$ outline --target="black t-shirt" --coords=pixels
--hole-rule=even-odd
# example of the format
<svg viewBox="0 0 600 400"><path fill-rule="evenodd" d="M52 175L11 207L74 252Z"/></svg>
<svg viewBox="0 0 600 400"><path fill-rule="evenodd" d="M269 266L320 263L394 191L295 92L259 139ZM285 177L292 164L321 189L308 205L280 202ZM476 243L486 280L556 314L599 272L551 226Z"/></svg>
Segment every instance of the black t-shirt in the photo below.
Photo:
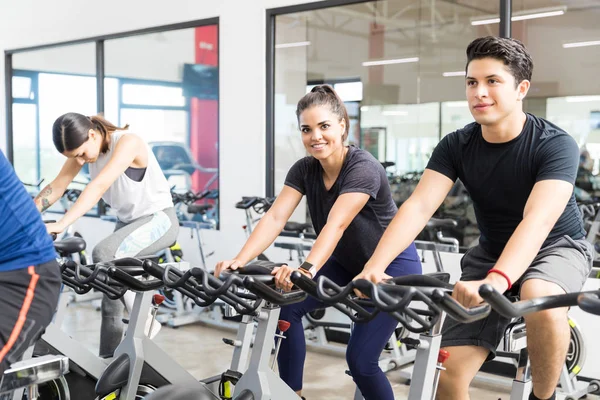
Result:
<svg viewBox="0 0 600 400"><path fill-rule="evenodd" d="M442 173L454 181L458 178L464 183L473 201L479 229L481 233L480 243L483 248L495 256L499 256L516 228L523 218L524 209L529 196L536 182L549 179L564 180L574 185L579 161L579 150L576 141L562 129L543 119L527 114L526 122L520 135L507 143L490 143L484 140L480 124L472 123L442 139L436 147L426 168ZM544 246L565 235L579 240L585 236L582 219L573 194L572 194L567 206L545 241Z"/></svg>
<svg viewBox="0 0 600 400"><path fill-rule="evenodd" d="M350 272L357 274L361 272L364 266L374 251L383 233L397 212L397 208L393 200L385 171L380 162L366 151L350 146L338 178L328 192L325 187L323 176L324 171L319 161L312 157L305 157L296 162L289 171L285 181L286 185L306 195L308 207L315 231L318 235L326 224L329 213L338 197L346 193L365 193L370 196L368 202L348 226L333 253L334 257Z"/></svg>

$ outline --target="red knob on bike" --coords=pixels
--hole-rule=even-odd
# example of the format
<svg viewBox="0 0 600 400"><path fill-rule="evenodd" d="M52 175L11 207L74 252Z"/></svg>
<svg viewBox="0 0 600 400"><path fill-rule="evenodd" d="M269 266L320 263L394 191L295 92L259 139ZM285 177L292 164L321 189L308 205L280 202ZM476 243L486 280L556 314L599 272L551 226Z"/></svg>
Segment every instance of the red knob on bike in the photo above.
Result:
<svg viewBox="0 0 600 400"><path fill-rule="evenodd" d="M278 323L278 329L282 332L286 332L289 328L291 324L290 323L290 322L283 320L279 320Z"/></svg>
<svg viewBox="0 0 600 400"><path fill-rule="evenodd" d="M449 358L450 354L448 351L442 349L442 350L439 351L438 358L438 363L441 364L442 364Z"/></svg>
<svg viewBox="0 0 600 400"><path fill-rule="evenodd" d="M153 297L152 301L153 305L159 305L163 303L165 299L165 296L160 294L154 294Z"/></svg>

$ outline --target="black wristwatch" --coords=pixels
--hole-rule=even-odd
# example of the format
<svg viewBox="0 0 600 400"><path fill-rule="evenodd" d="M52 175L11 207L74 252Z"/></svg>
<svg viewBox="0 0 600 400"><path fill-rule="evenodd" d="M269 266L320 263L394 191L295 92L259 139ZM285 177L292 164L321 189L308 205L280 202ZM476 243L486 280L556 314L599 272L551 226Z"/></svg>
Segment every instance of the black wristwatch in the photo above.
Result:
<svg viewBox="0 0 600 400"><path fill-rule="evenodd" d="M298 267L301 269L310 273L311 277L314 278L316 273L316 267L312 264L306 261L305 261Z"/></svg>

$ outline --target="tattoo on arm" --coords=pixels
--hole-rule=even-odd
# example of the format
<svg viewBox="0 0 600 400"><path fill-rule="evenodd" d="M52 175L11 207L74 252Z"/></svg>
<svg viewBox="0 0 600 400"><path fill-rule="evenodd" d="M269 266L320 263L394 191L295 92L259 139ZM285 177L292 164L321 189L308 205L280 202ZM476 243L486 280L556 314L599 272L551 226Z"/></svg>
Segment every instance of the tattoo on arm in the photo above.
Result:
<svg viewBox="0 0 600 400"><path fill-rule="evenodd" d="M36 196L35 201L36 205L37 205L40 212L43 212L49 208L51 204L50 203L47 197L51 195L52 193L52 188L49 184ZM40 207L41 204L41 209Z"/></svg>
<svg viewBox="0 0 600 400"><path fill-rule="evenodd" d="M47 198L43 198L42 201L42 207L41 212L43 212L49 208L50 207L50 203L48 199Z"/></svg>

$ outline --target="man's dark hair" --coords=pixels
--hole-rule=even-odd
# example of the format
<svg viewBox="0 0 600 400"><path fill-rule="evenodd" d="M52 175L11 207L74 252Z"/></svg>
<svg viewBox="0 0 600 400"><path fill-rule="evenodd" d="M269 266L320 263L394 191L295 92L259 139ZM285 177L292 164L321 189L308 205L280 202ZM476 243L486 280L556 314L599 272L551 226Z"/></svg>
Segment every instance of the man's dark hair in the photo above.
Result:
<svg viewBox="0 0 600 400"><path fill-rule="evenodd" d="M469 63L474 60L486 58L493 58L503 62L515 78L516 86L524 80L531 80L533 66L533 62L531 56L523 44L519 40L511 38L504 38L491 36L487 36L476 39L469 44L466 51L467 57L467 61L466 68L468 68Z"/></svg>

